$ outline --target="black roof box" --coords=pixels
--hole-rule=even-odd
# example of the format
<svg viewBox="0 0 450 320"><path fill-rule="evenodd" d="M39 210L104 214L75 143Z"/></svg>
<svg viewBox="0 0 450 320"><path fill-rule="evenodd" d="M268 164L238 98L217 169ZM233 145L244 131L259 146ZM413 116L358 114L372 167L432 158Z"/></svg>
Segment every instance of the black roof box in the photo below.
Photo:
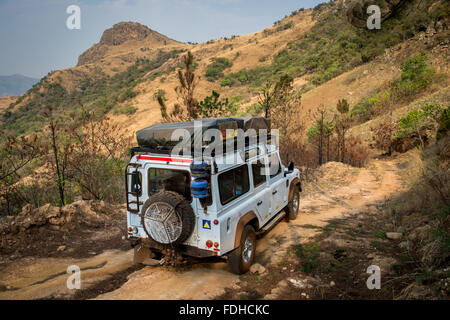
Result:
<svg viewBox="0 0 450 320"><path fill-rule="evenodd" d="M195 127L193 121L190 122L166 123L152 125L152 126L142 129L136 132L137 141L139 146L152 148L165 147L172 147L178 144L181 140L172 141L172 136L177 129L184 129L189 133L193 141ZM201 123L201 127L202 133L209 129L216 129L220 130L229 129L242 129L245 131L252 129L256 130L265 129L269 130L269 121L262 117L249 117L245 118L216 118L198 119Z"/></svg>

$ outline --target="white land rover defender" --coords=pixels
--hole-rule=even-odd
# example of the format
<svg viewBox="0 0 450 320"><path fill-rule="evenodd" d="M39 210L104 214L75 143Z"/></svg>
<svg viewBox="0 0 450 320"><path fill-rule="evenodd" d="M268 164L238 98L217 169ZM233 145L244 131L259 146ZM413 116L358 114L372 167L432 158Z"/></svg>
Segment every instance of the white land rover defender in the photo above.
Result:
<svg viewBox="0 0 450 320"><path fill-rule="evenodd" d="M267 132L270 126L268 121L261 117L246 118L204 119L194 122L164 124L153 125L137 132L138 147L132 148L130 161L125 169L128 236L135 250L135 263L154 264L160 262L163 256L175 251L180 256L203 257L222 256L226 258L231 272L239 274L247 272L254 261L257 237L267 232L283 219L292 220L297 217L301 190L300 173L291 162L286 169L281 163L278 148L270 143L272 137L257 132ZM208 143L200 142L201 156L193 151L191 142L197 133L204 135L213 129L220 133Z"/></svg>

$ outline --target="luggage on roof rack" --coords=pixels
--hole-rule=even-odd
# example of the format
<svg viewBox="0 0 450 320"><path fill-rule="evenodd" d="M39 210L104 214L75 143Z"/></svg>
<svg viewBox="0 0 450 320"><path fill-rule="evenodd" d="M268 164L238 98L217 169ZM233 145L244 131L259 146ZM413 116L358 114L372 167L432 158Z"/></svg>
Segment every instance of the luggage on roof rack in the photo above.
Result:
<svg viewBox="0 0 450 320"><path fill-rule="evenodd" d="M191 138L189 143L192 145L194 140L194 133L196 129L194 121L189 122L167 123L160 124L156 124L140 130L136 132L137 142L140 147L155 149L170 149L179 144L182 139L174 141L172 138L173 133L178 129L183 129L187 131ZM226 137L227 129L232 129L236 134L237 128L246 131L250 129L254 129L257 136L259 130L270 130L269 120L262 117L249 117L247 118L222 118L218 119L214 118L203 119L199 119L201 125L200 129L203 133L209 129L217 129L221 131L224 140L231 138L236 138L235 134Z"/></svg>

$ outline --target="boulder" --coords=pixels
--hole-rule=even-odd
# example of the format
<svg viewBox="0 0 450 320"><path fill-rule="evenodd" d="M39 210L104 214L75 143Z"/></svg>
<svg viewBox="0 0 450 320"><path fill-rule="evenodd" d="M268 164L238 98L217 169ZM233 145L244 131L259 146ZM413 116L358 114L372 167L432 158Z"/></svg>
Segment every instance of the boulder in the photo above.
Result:
<svg viewBox="0 0 450 320"><path fill-rule="evenodd" d="M402 237L402 233L398 232L387 232L386 235L387 238L391 240L397 240L401 238Z"/></svg>
<svg viewBox="0 0 450 320"><path fill-rule="evenodd" d="M418 241L419 242L424 240L428 238L432 228L430 225L423 225L425 226L418 227L411 231L409 235L409 238L414 241Z"/></svg>
<svg viewBox="0 0 450 320"><path fill-rule="evenodd" d="M19 215L20 216L26 216L30 215L30 214L35 208L30 204L28 204L24 206L21 211Z"/></svg>
<svg viewBox="0 0 450 320"><path fill-rule="evenodd" d="M266 268L265 267L258 263L255 264L254 264L250 267L250 271L251 273L255 273L260 275L264 273L266 270Z"/></svg>

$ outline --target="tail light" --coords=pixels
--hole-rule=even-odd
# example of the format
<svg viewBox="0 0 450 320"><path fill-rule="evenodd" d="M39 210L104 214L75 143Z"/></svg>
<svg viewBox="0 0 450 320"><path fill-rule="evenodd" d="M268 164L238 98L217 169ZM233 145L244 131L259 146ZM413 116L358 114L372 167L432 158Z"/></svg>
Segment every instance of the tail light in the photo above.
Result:
<svg viewBox="0 0 450 320"><path fill-rule="evenodd" d="M213 246L213 242L210 240L209 239L206 243L206 245L209 249L210 248Z"/></svg>

